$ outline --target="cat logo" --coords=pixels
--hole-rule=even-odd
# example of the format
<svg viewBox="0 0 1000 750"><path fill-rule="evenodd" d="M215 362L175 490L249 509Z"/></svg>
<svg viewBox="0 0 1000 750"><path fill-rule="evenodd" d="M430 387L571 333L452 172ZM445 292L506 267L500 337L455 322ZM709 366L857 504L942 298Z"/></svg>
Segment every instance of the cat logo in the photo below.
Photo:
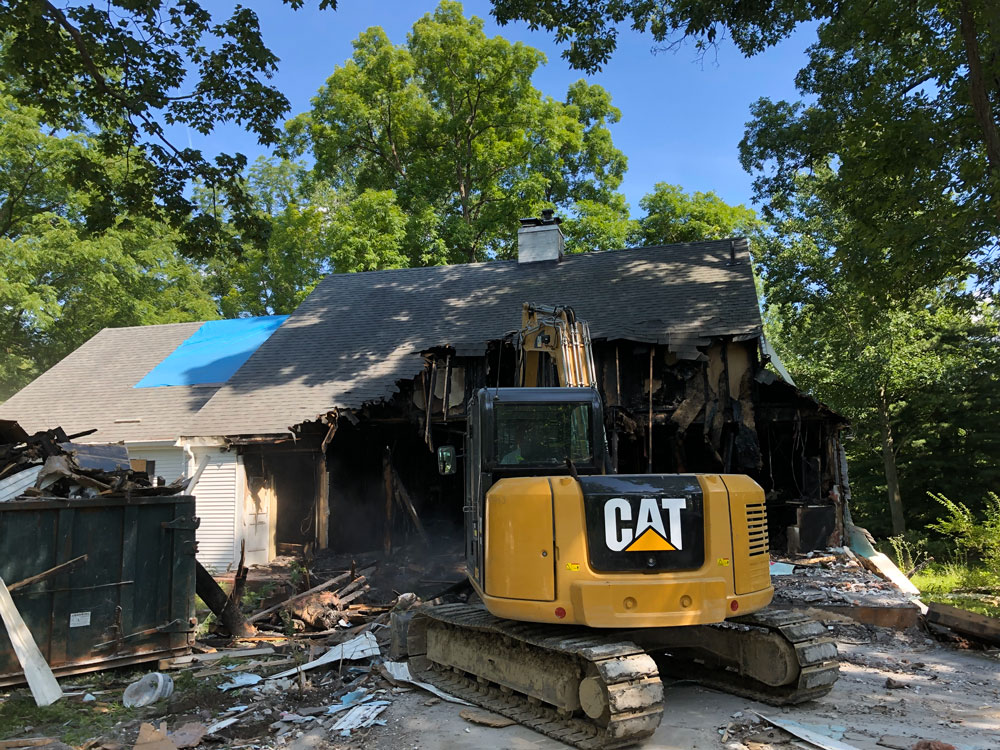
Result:
<svg viewBox="0 0 1000 750"><path fill-rule="evenodd" d="M682 549L680 511L686 508L686 498L663 498L658 502L656 498L641 498L634 526L632 517L633 505L624 498L611 498L605 503L604 510L605 531L607 548L615 552L625 551L630 552L677 551ZM662 511L666 511L666 527Z"/></svg>

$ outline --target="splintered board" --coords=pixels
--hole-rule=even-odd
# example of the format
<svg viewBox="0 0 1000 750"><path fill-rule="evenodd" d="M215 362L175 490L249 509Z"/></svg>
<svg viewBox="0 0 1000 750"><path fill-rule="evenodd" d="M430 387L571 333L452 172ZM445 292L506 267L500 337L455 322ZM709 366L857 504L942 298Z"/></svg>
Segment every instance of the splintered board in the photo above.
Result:
<svg viewBox="0 0 1000 750"><path fill-rule="evenodd" d="M0 613L16 655L37 705L42 706L50 705L62 697L62 691L16 607L4 581L0 577Z"/></svg>

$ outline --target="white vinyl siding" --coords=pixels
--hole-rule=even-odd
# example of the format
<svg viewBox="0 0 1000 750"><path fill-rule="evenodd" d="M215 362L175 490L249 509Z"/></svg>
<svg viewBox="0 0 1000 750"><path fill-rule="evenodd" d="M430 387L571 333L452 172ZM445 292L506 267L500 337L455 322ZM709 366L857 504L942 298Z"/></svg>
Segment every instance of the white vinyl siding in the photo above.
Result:
<svg viewBox="0 0 1000 750"><path fill-rule="evenodd" d="M187 467L187 458L183 449L179 447L147 447L128 445L129 458L155 461L154 472L155 476L162 477L168 485L180 477L188 474Z"/></svg>
<svg viewBox="0 0 1000 750"><path fill-rule="evenodd" d="M201 520L196 536L198 544L197 559L208 569L216 573L222 573L237 566L238 561L237 524L238 502L242 489L240 478L242 467L236 454L231 452L220 452L218 448L193 448L194 458L193 471L197 470L206 456L209 460L192 493L196 499L196 514Z"/></svg>

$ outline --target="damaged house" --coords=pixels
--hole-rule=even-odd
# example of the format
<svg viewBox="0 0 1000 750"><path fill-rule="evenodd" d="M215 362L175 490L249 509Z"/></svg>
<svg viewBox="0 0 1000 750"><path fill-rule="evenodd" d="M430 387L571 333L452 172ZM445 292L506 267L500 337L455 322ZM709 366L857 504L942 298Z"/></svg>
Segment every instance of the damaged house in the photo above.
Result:
<svg viewBox="0 0 1000 750"><path fill-rule="evenodd" d="M156 461L154 472L169 481L180 475L196 478L199 560L220 571L234 565L244 541L249 563L264 563L283 551L328 547L342 552L392 548L417 532L460 539L463 502L461 476L439 476L434 451L441 444L461 445L467 399L478 387L515 385L517 355L510 334L519 327L523 302L570 306L590 324L612 458L619 472L729 472L750 474L767 492L771 548L796 551L838 543L849 489L840 435L846 420L794 387L765 343L746 240L734 239L563 256L559 223L549 218L522 222L518 260L328 275L291 316L104 330L1 406L0 418L18 420L28 431L62 425L68 432L98 427L88 442L125 442L132 456Z"/></svg>

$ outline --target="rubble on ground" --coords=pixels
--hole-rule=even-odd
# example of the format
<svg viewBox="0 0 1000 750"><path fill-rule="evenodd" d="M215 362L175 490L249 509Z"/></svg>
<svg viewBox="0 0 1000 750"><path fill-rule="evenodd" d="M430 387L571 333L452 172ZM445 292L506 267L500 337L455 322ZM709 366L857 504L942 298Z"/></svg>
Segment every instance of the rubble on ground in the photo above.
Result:
<svg viewBox="0 0 1000 750"><path fill-rule="evenodd" d="M913 597L900 591L894 584L872 573L862 565L857 556L849 548L840 547L792 556L772 555L772 584L775 590L774 601L776 605L799 603L815 605L845 605L875 607L906 606L912 602Z"/></svg>

